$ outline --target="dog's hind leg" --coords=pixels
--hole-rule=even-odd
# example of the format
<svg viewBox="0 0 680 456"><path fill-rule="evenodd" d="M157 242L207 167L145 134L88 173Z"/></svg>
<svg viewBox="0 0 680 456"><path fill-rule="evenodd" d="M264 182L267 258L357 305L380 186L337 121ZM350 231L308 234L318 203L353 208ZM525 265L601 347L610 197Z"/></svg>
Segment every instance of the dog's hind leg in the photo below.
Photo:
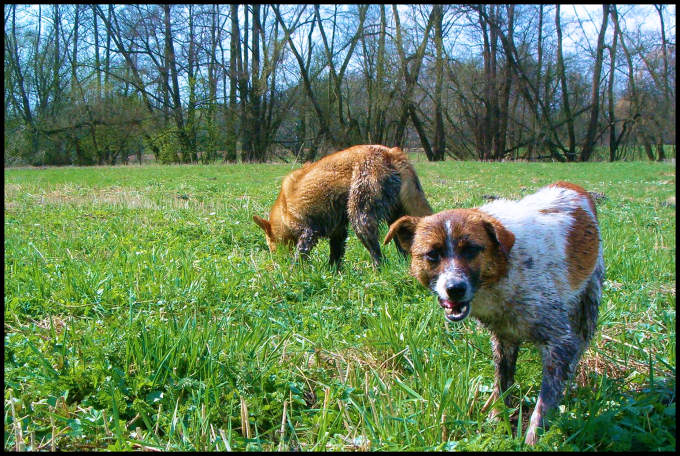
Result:
<svg viewBox="0 0 680 456"><path fill-rule="evenodd" d="M359 216L350 218L352 226L358 237L362 243L369 252L371 256L374 266L379 266L382 261L382 255L380 249L378 237L378 221L372 216L368 214L360 214Z"/></svg>
<svg viewBox="0 0 680 456"><path fill-rule="evenodd" d="M584 342L583 349L585 349L587 345L591 340L596 328L602 292L602 285L604 278L604 263L601 250L595 268L583 293L578 307L577 314L578 318L575 319L576 332L580 335Z"/></svg>
<svg viewBox="0 0 680 456"><path fill-rule="evenodd" d="M400 178L395 169L383 163L367 162L359 165L354 169L348 200L348 217L353 229L362 243L370 253L375 267L383 261L378 237L378 221L386 220L398 202L400 183Z"/></svg>
<svg viewBox="0 0 680 456"><path fill-rule="evenodd" d="M558 406L563 394L565 382L571 375L583 347L578 336L572 333L568 333L556 339L550 340L541 347L543 364L543 376L540 391L536 405L532 414L525 438L525 444L534 445L537 440L537 429L546 425L545 416L548 411Z"/></svg>
<svg viewBox="0 0 680 456"><path fill-rule="evenodd" d="M594 334L596 328L599 311L599 306L602 294L602 285L604 278L604 264L601 251L595 268L570 318L574 332L580 338L579 350L577 354L573 359L570 369L573 373L582 354L587 348Z"/></svg>

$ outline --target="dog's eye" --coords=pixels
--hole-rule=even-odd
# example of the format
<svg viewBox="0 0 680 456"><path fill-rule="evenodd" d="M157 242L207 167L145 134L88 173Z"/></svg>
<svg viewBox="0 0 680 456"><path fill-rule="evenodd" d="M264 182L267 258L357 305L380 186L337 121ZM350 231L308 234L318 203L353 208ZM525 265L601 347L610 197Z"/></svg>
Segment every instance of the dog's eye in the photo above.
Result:
<svg viewBox="0 0 680 456"><path fill-rule="evenodd" d="M425 254L425 258L430 262L435 262L439 261L440 257L439 251L435 250L431 250Z"/></svg>
<svg viewBox="0 0 680 456"><path fill-rule="evenodd" d="M469 259L474 258L477 254L483 250L484 250L484 247L476 244L471 244L467 243L469 244L464 245L461 250L460 252L461 256L462 256Z"/></svg>

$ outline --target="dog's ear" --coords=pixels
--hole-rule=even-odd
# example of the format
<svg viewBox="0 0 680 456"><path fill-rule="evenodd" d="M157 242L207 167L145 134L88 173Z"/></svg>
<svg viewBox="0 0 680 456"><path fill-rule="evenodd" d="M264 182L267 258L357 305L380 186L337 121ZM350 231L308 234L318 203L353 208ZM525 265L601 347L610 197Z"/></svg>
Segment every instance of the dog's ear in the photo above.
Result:
<svg viewBox="0 0 680 456"><path fill-rule="evenodd" d="M394 236L396 236L400 246L407 252L410 252L416 227L421 217L407 216L402 216L390 226L389 230L383 242L385 246L391 241Z"/></svg>
<svg viewBox="0 0 680 456"><path fill-rule="evenodd" d="M486 221L483 222L486 230L490 237L500 248L500 249L505 255L507 257L515 241L515 237L513 233L506 229L501 223L496 220Z"/></svg>
<svg viewBox="0 0 680 456"><path fill-rule="evenodd" d="M265 231L265 233L268 237L272 237L272 234L271 225L269 221L262 218L254 214L253 218L254 222L261 228Z"/></svg>

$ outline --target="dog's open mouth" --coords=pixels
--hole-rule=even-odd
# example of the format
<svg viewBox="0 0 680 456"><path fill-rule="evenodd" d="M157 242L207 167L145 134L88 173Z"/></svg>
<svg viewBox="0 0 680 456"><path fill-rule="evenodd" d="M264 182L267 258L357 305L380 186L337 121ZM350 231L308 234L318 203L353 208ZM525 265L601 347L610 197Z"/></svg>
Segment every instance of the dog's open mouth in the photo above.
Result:
<svg viewBox="0 0 680 456"><path fill-rule="evenodd" d="M470 311L470 301L462 302L452 301L447 299L445 300L438 298L440 306L444 308L446 318L450 321L460 321L467 317Z"/></svg>

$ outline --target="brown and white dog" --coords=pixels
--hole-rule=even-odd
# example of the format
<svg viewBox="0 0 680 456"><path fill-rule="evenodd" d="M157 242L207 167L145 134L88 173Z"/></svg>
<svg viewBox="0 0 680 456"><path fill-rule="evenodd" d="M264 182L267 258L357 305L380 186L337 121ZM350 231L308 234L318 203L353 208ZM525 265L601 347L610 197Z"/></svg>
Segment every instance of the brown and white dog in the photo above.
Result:
<svg viewBox="0 0 680 456"><path fill-rule="evenodd" d="M590 195L580 186L566 182L557 182L517 201L499 199L478 208L448 210L424 217L403 216L391 225L384 242L388 242L395 236L404 249L412 253L411 273L424 285L436 294L448 320L459 321L471 314L491 331L495 369L494 391L485 408L496 400L513 384L518 348L523 341L530 341L538 345L542 353L543 377L540 392L524 442L533 445L537 439L537 428L544 425L544 414L560 403L565 381L569 378L595 330L604 274L604 262L595 205ZM507 395L504 402L509 406Z"/></svg>

